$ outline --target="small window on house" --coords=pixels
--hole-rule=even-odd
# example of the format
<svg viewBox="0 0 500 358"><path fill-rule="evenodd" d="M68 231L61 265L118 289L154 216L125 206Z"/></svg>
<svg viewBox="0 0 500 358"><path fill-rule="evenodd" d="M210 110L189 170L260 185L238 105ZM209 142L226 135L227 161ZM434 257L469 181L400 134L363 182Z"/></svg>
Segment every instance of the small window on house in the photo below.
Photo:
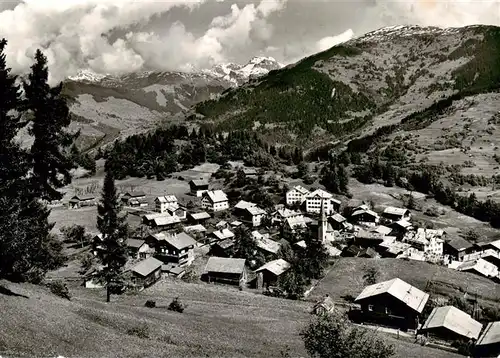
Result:
<svg viewBox="0 0 500 358"><path fill-rule="evenodd" d="M373 305L368 305L368 309L369 311L373 311L373 307L374 309Z"/></svg>

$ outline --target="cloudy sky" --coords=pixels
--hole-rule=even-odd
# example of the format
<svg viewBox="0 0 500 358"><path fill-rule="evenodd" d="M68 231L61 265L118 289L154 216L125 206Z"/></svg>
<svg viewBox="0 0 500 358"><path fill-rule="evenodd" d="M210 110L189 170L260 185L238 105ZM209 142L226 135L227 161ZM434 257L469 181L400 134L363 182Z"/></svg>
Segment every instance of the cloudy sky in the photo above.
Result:
<svg viewBox="0 0 500 358"><path fill-rule="evenodd" d="M16 73L22 73L29 69L35 49L42 48L49 59L52 80L59 80L85 69L100 73L117 74L141 70L188 70L192 68L207 68L216 63L225 62L245 63L252 57L258 55L272 56L282 63L294 62L302 57L328 48L336 44L380 27L403 24L431 25L440 27L461 26L480 23L500 25L500 0L392 0L255 0L40 0L0 1L0 36L10 41L7 49L8 63Z"/></svg>

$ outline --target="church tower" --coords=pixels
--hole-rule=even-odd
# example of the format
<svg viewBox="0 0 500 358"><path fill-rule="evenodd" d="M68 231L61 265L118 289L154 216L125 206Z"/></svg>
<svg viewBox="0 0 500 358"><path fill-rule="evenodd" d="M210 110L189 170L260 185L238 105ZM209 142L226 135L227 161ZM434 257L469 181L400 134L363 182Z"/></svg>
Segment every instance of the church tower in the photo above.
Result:
<svg viewBox="0 0 500 358"><path fill-rule="evenodd" d="M318 224L318 240L324 244L326 243L327 233L328 223L326 215L325 210L323 199L321 201L321 209L320 213L321 216L320 221Z"/></svg>

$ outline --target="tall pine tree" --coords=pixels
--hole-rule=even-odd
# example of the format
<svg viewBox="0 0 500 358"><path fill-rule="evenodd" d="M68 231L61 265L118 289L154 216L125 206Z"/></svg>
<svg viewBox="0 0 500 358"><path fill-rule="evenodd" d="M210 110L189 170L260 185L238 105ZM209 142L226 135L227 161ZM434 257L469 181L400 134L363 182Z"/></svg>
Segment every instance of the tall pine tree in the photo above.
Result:
<svg viewBox="0 0 500 358"><path fill-rule="evenodd" d="M6 65L4 51L7 41L1 39L0 44L0 163L0 213L0 277L16 281L24 281L39 282L47 271L55 268L63 263L62 246L50 234L53 225L49 224L48 219L50 212L47 208L31 190L28 184L28 174L31 169L31 163L29 153L21 148L16 142L15 138L19 130L26 124L21 121L19 86L16 85L16 77L11 75Z"/></svg>
<svg viewBox="0 0 500 358"><path fill-rule="evenodd" d="M99 275L101 280L106 284L107 296L107 302L110 302L110 295L116 288L121 286L122 279L122 270L127 261L127 256L125 242L128 230L128 226L126 222L126 216L121 214L121 207L112 172L108 169L105 176L101 202L98 207L97 226L102 236L101 250L98 251L98 256L103 267Z"/></svg>
<svg viewBox="0 0 500 358"><path fill-rule="evenodd" d="M26 99L25 108L31 112L33 117L30 134L34 136L34 142L31 148L31 154L33 161L33 168L32 187L37 196L47 200L58 200L62 198L62 194L57 189L69 184L71 180L70 169L74 167L72 159L67 150L72 143L75 136L65 130L70 124L70 117L69 110L66 100L62 94L62 83L55 87L51 88L48 83L48 75L47 58L38 49L35 56L35 62L31 69L28 79L24 84Z"/></svg>

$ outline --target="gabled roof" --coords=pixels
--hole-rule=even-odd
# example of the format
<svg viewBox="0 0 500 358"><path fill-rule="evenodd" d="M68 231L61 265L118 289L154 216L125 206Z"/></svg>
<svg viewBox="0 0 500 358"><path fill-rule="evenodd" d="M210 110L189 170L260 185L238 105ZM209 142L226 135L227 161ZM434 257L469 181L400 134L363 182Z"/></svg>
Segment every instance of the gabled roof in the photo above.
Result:
<svg viewBox="0 0 500 358"><path fill-rule="evenodd" d="M500 343L500 321L496 321L498 322L490 322L485 329L479 338L476 344L478 346L483 346Z"/></svg>
<svg viewBox="0 0 500 358"><path fill-rule="evenodd" d="M197 186L197 187L201 186L205 186L209 185L209 182L206 180L198 179L194 179L196 180L192 180L188 183L191 185Z"/></svg>
<svg viewBox="0 0 500 358"><path fill-rule="evenodd" d="M333 246L329 245L325 245L326 251L328 252L329 256L333 257L337 257L341 255L342 251L339 249Z"/></svg>
<svg viewBox="0 0 500 358"><path fill-rule="evenodd" d="M229 224L233 227L238 227L244 224L240 221L234 221Z"/></svg>
<svg viewBox="0 0 500 358"><path fill-rule="evenodd" d="M246 211L251 214L250 215L254 216L259 215L263 215L267 214L266 211L256 206L254 206L252 207L246 208Z"/></svg>
<svg viewBox="0 0 500 358"><path fill-rule="evenodd" d="M404 229L410 228L412 225L411 223L406 220L402 219L395 222L391 223L391 226L399 226Z"/></svg>
<svg viewBox="0 0 500 358"><path fill-rule="evenodd" d="M490 242L489 245L490 245L497 249L498 250L500 250L500 240L495 240L497 241Z"/></svg>
<svg viewBox="0 0 500 358"><path fill-rule="evenodd" d="M184 227L184 231L187 232L206 232L207 230L203 225L199 224L195 225L189 226Z"/></svg>
<svg viewBox="0 0 500 358"><path fill-rule="evenodd" d="M373 217L378 218L379 216L377 213L369 209L362 209L354 211L351 215L352 217L365 214L369 215Z"/></svg>
<svg viewBox="0 0 500 358"><path fill-rule="evenodd" d="M464 239L459 236L457 236L446 242L447 244L448 245L457 251L462 251L473 247L473 244L472 244L468 241Z"/></svg>
<svg viewBox="0 0 500 358"><path fill-rule="evenodd" d="M227 221L223 220L222 220L215 225L217 228L226 226L228 225Z"/></svg>
<svg viewBox="0 0 500 358"><path fill-rule="evenodd" d="M303 195L307 195L311 192L309 190L299 185L296 186L289 190L289 192L294 190L298 192Z"/></svg>
<svg viewBox="0 0 500 358"><path fill-rule="evenodd" d="M157 226L163 226L172 225L178 223L182 222L181 221L177 216L160 216L162 217L157 217L153 219L154 224Z"/></svg>
<svg viewBox="0 0 500 358"><path fill-rule="evenodd" d="M259 237L254 236L256 235L252 235L254 238L257 246L261 249L268 252L273 254L277 254L281 246L280 243L277 242L269 238L262 235Z"/></svg>
<svg viewBox="0 0 500 358"><path fill-rule="evenodd" d="M244 171L245 175L257 175L257 170L253 168L243 168L243 173Z"/></svg>
<svg viewBox="0 0 500 358"><path fill-rule="evenodd" d="M410 210L403 208L392 207L388 207L384 210L384 214L396 215L400 215L402 216L406 214Z"/></svg>
<svg viewBox="0 0 500 358"><path fill-rule="evenodd" d="M154 236L158 241L162 241L167 243L171 246L178 250L180 250L196 245L196 241L190 236L187 233L183 232L175 234L169 234L163 232L152 236Z"/></svg>
<svg viewBox="0 0 500 358"><path fill-rule="evenodd" d="M144 246L145 241L143 240L130 238L126 240L126 246L132 248L139 249L143 244Z"/></svg>
<svg viewBox="0 0 500 358"><path fill-rule="evenodd" d="M213 203L217 203L221 202L228 201L228 199L225 193L221 190L216 190L212 191L208 191L204 193L203 194L203 198L208 197L211 202Z"/></svg>
<svg viewBox="0 0 500 358"><path fill-rule="evenodd" d="M430 295L413 286L398 278L390 280L368 286L367 286L355 300L356 301L360 301L365 299L383 294L388 294L399 300L415 311L421 313Z"/></svg>
<svg viewBox="0 0 500 358"><path fill-rule="evenodd" d="M279 216L284 219L290 217L298 216L302 215L301 213L296 211L285 208L286 209L280 209L273 213L273 215L275 215Z"/></svg>
<svg viewBox="0 0 500 358"><path fill-rule="evenodd" d="M373 248L369 247L361 250L358 255L360 257L364 257L375 258L379 257L379 255Z"/></svg>
<svg viewBox="0 0 500 358"><path fill-rule="evenodd" d="M91 195L76 195L72 197L71 200L75 200L84 201L91 200L95 199L95 196Z"/></svg>
<svg viewBox="0 0 500 358"><path fill-rule="evenodd" d="M176 202L178 201L175 195L167 195L163 196L160 196L155 199L155 201L157 201L161 203L171 203Z"/></svg>
<svg viewBox="0 0 500 358"><path fill-rule="evenodd" d="M286 218L286 222L287 224L292 230L296 228L306 228L307 226L306 222L303 216L296 216L294 217L290 217Z"/></svg>
<svg viewBox="0 0 500 358"><path fill-rule="evenodd" d="M306 240L302 240L300 241L295 243L295 245L296 245L304 249L308 246L307 245L305 241Z"/></svg>
<svg viewBox="0 0 500 358"><path fill-rule="evenodd" d="M200 212L198 213L194 213L190 214L193 219L196 220L203 220L208 219L212 216L206 212Z"/></svg>
<svg viewBox="0 0 500 358"><path fill-rule="evenodd" d="M243 200L241 200L233 207L236 209L244 210L248 208L257 206L257 204Z"/></svg>
<svg viewBox="0 0 500 358"><path fill-rule="evenodd" d="M240 274L244 272L245 268L245 264L246 260L245 259L233 258L210 257L205 268L205 272L227 273L232 274Z"/></svg>
<svg viewBox="0 0 500 358"><path fill-rule="evenodd" d="M224 230L219 230L212 233L218 240L223 240L229 238L234 238L235 234L228 229L222 229Z"/></svg>
<svg viewBox="0 0 500 358"><path fill-rule="evenodd" d="M347 219L341 215L337 213L333 215L328 218L331 219L334 221L339 222L337 223L342 223L346 221Z"/></svg>
<svg viewBox="0 0 500 358"><path fill-rule="evenodd" d="M286 261L282 259L279 259L268 262L256 270L255 272L260 272L266 270L272 273L277 276L279 276L285 272L289 269L291 265Z"/></svg>
<svg viewBox="0 0 500 358"><path fill-rule="evenodd" d="M376 228L375 229L374 231L385 236L392 232L392 229L386 226L382 225L381 225Z"/></svg>
<svg viewBox="0 0 500 358"><path fill-rule="evenodd" d="M149 213L151 214L147 214L143 215L143 219L147 219L145 220L150 221L156 218L166 217L170 217L171 216L167 213Z"/></svg>
<svg viewBox="0 0 500 358"><path fill-rule="evenodd" d="M155 258L151 257L140 262L130 270L133 270L131 271L138 274L144 277L146 277L156 270L161 267L163 263Z"/></svg>
<svg viewBox="0 0 500 358"><path fill-rule="evenodd" d="M481 258L469 261L463 263L457 267L457 270L462 271L469 271L473 270L477 272L486 277L492 277L498 276L498 267L491 263Z"/></svg>
<svg viewBox="0 0 500 358"><path fill-rule="evenodd" d="M456 333L464 337L477 339L479 336L482 329L482 324L474 319L468 314L452 306L447 306L434 308L421 330L426 330L436 328L443 327Z"/></svg>
<svg viewBox="0 0 500 358"><path fill-rule="evenodd" d="M125 196L133 198L142 197L146 196L146 194L144 192L140 191L134 191L132 192L127 192L122 196L126 197Z"/></svg>
<svg viewBox="0 0 500 358"><path fill-rule="evenodd" d="M318 197L325 199L333 199L333 198L332 194L321 189L316 189L316 190L312 192L307 195L307 198L311 198Z"/></svg>
<svg viewBox="0 0 500 358"><path fill-rule="evenodd" d="M234 246L235 244L235 240L230 238L226 239L223 239L225 240L215 242L214 245L216 245L223 249L224 250L228 249Z"/></svg>

